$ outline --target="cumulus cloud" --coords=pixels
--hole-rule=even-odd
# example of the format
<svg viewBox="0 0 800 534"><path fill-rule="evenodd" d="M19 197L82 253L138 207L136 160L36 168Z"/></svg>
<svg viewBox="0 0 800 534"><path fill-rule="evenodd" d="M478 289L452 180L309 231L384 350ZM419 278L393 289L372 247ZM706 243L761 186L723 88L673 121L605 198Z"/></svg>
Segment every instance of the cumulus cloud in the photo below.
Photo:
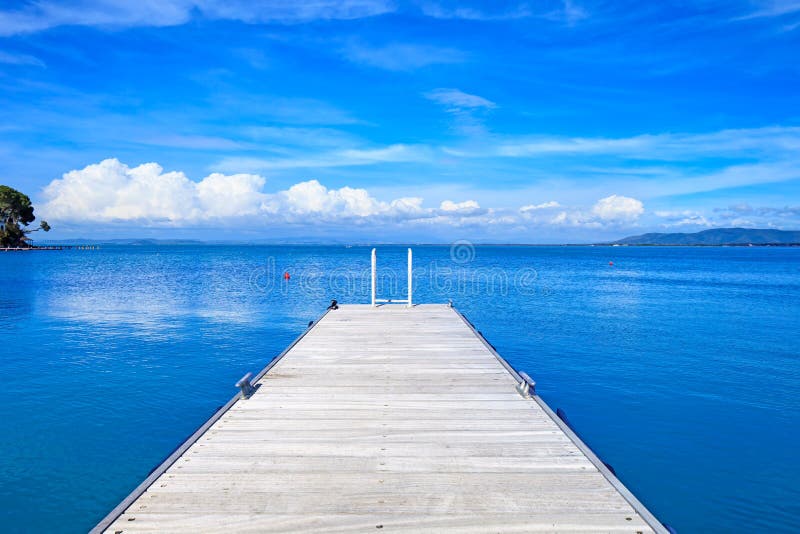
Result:
<svg viewBox="0 0 800 534"><path fill-rule="evenodd" d="M262 175L242 173L234 174L212 173L198 181L192 180L181 171L166 171L154 162L131 167L113 158L66 173L50 183L43 192L45 202L38 208L42 216L54 223L60 222L101 224L134 223L143 227L193 228L212 225L220 227L302 225L424 225L431 228L468 226L517 228L528 227L616 228L625 224L634 224L644 210L642 203L634 198L614 195L601 199L591 208L565 207L555 201L524 205L520 208L483 208L476 200L470 199L460 201L445 199L436 206L425 207L422 197L403 196L387 200L377 198L364 188L352 187L329 188L317 180L299 182L283 190L271 192L265 191L267 181Z"/></svg>
<svg viewBox="0 0 800 534"><path fill-rule="evenodd" d="M109 159L66 173L62 178L52 181L44 190L46 202L42 209L52 219L97 221L106 222L121 220L145 220L177 223L217 217L228 217L255 213L264 197L260 190L265 184L265 179L257 175L243 174L226 175L215 173L198 182L193 182L182 172L165 172L157 163L147 163L132 168L115 159Z"/></svg>
<svg viewBox="0 0 800 534"><path fill-rule="evenodd" d="M174 226L189 226L235 219L257 220L274 222L311 223L322 221L369 220L378 221L413 221L444 215L454 218L468 216L478 212L480 208L476 201L455 202L447 200L437 209L423 207L423 199L418 197L402 197L387 201L376 199L366 189L349 187L330 189L316 180L300 182L285 190L272 193L264 193L265 178L255 174L231 174L213 173L197 182L191 180L182 172L175 171L167 172L157 163L146 163L132 168L116 159L108 159L79 170L74 170L51 182L44 190L45 203L40 210L51 220L110 223L121 221L135 221L147 224Z"/></svg>
<svg viewBox="0 0 800 534"><path fill-rule="evenodd" d="M642 202L634 198L617 195L613 195L600 199L592 208L593 214L605 221L634 221L640 217L644 212L644 207Z"/></svg>
<svg viewBox="0 0 800 534"><path fill-rule="evenodd" d="M371 196L366 189L359 188L343 187L339 189L329 189L316 180L296 184L285 191L280 192L272 197L266 208L268 212L295 220L301 220L305 216L311 215L324 220L332 220L346 218L366 218L380 216L392 218L410 219L427 216L429 211L422 208L422 199L414 197L399 198L388 202L380 201Z"/></svg>

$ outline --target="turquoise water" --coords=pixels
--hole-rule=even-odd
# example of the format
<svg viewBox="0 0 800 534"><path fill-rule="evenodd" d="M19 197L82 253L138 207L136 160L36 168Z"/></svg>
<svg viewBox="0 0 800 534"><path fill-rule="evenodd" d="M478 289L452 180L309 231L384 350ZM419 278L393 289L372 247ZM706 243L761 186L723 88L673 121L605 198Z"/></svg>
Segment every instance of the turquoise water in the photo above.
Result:
<svg viewBox="0 0 800 534"><path fill-rule="evenodd" d="M563 408L580 434L653 512L680 532L794 531L800 522L800 465L796 451L800 430L800 248L468 247L415 247L415 299L420 302L445 302L449 297L516 368L527 371L537 382L538 391L551 406ZM331 299L367 303L369 293L369 249L337 247L108 247L101 250L0 254L0 319L4 328L0 356L0 520L3 532L77 532L89 529L234 392L233 383L246 372L259 370L323 311ZM379 249L381 293L401 298L405 290L405 248L383 247Z"/></svg>

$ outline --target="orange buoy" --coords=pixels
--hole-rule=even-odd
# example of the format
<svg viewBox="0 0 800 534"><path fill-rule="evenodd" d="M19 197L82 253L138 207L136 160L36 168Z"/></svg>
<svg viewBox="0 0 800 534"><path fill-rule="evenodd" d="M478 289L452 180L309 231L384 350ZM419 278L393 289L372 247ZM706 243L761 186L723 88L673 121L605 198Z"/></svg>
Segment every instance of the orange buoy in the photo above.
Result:
<svg viewBox="0 0 800 534"><path fill-rule="evenodd" d="M285 280L289 280L290 278L290 274L287 272L285 272L283 277Z"/></svg>

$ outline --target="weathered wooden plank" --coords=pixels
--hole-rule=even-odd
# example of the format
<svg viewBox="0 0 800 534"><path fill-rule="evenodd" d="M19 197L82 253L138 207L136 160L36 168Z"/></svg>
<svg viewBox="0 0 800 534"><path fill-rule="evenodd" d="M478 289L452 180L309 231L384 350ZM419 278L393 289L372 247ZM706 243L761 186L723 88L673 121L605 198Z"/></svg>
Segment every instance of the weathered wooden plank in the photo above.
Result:
<svg viewBox="0 0 800 534"><path fill-rule="evenodd" d="M544 496L518 490L513 499L507 496L511 493L503 488L481 488L482 491L457 491L451 487L447 493L438 488L430 493L411 493L409 487L364 488L354 491L338 490L332 478L330 484L316 492L227 492L219 488L204 492L175 492L161 491L160 484L153 485L158 491L149 491L126 511L133 514L143 511L150 513L174 513L178 511L188 514L206 513L210 510L221 513L270 513L276 510L289 514L363 513L380 514L390 510L394 513L435 514L458 513L469 509L475 513L497 513L524 514L534 509L554 513L596 513L600 511L615 511L621 514L629 513L630 507L607 489L575 493L552 488Z"/></svg>
<svg viewBox="0 0 800 534"><path fill-rule="evenodd" d="M522 533L529 532L559 532L572 533L583 532L632 533L640 531L644 525L634 517L626 518L617 513L575 515L571 513L559 514L534 511L516 516L497 514L449 514L445 515L381 514L329 514L325 515L307 514L298 515L278 514L214 514L202 513L189 517L182 514L152 514L142 513L122 516L110 530L118 529L127 532L165 532L188 531L227 534L231 532L256 533L272 533L322 531L333 532L374 531L378 528L393 532L448 532L471 533L502 532Z"/></svg>
<svg viewBox="0 0 800 534"><path fill-rule="evenodd" d="M321 472L328 473L349 472L454 473L558 473L566 471L583 471L595 468L584 456L578 455L558 456L554 455L505 457L489 456L453 456L441 458L411 456L405 457L396 455L380 457L315 456L307 455L258 457L254 459L249 457L214 456L210 454L202 454L180 464L183 473L221 473L225 474L242 473L305 472Z"/></svg>

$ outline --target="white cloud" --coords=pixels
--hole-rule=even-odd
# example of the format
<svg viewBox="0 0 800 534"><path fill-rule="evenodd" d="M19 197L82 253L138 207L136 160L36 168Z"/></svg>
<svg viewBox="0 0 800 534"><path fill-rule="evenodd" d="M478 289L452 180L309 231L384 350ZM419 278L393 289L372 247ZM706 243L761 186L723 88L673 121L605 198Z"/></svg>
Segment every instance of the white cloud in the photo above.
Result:
<svg viewBox="0 0 800 534"><path fill-rule="evenodd" d="M393 71L407 71L438 64L460 63L465 61L465 55L461 51L451 48L445 48L423 45L395 43L380 47L373 47L354 43L343 50L344 56L352 62Z"/></svg>
<svg viewBox="0 0 800 534"><path fill-rule="evenodd" d="M378 200L370 195L368 191L361 188L343 187L339 189L329 189L316 180L295 184L287 190L271 196L265 207L267 212L294 222L310 222L315 220L332 221L347 219L377 219L402 220L431 217L431 210L423 208L421 198L405 197L386 202Z"/></svg>
<svg viewBox="0 0 800 534"><path fill-rule="evenodd" d="M596 216L605 221L634 221L640 217L644 212L644 207L642 202L636 199L628 197L616 195L612 195L601 199L593 206L592 211Z"/></svg>
<svg viewBox="0 0 800 534"><path fill-rule="evenodd" d="M202 180L195 185L199 209L203 211L200 216L207 218L221 218L245 215L250 215L258 213L265 195L260 192L265 183L265 179L261 176L250 174L244 174L226 175L218 173L213 173Z"/></svg>
<svg viewBox="0 0 800 534"><path fill-rule="evenodd" d="M425 97L429 99L445 106L451 110L482 108L492 109L496 107L495 103L482 97L464 92L457 89L447 88L439 88L424 94Z"/></svg>
<svg viewBox="0 0 800 534"><path fill-rule="evenodd" d="M51 219L108 222L120 220L144 220L168 223L194 222L215 217L231 217L255 213L264 195L260 190L266 181L260 176L243 174L231 175L212 174L199 182L190 181L183 172L165 172L157 163L148 163L131 168L115 159L109 159L82 169L68 172L60 179L52 181L44 190L46 202L42 209Z"/></svg>

